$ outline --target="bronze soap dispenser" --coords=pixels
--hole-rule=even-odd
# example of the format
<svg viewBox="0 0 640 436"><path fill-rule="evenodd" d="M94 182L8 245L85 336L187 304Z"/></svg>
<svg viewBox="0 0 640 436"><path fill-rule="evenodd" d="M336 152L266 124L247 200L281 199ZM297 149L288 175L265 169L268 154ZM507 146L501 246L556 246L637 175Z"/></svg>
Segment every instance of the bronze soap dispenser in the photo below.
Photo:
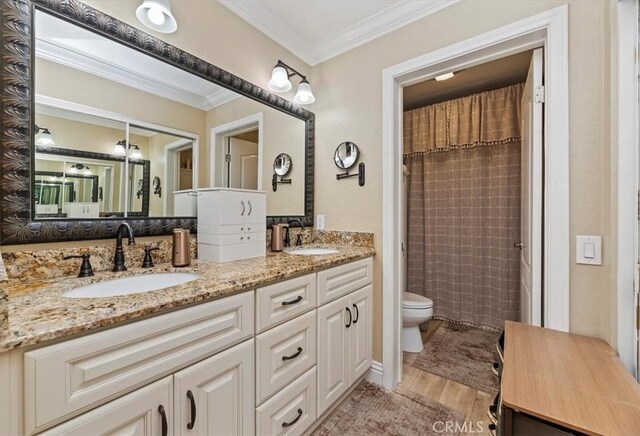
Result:
<svg viewBox="0 0 640 436"><path fill-rule="evenodd" d="M190 248L190 231L187 229L177 228L173 230L172 264L175 267L184 267L189 265L191 261Z"/></svg>

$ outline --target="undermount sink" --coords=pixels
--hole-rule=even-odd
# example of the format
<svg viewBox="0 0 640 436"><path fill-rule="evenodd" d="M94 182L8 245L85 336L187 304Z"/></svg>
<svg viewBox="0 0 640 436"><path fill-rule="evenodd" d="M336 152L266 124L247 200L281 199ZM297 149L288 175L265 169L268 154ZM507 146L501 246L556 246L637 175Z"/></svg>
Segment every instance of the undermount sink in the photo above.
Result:
<svg viewBox="0 0 640 436"><path fill-rule="evenodd" d="M190 282L199 278L199 274L193 273L176 272L160 273L145 274L115 279L102 281L72 289L63 293L63 297L78 298L96 298L128 295L141 293L151 291L155 291Z"/></svg>
<svg viewBox="0 0 640 436"><path fill-rule="evenodd" d="M302 249L298 249L286 252L291 255L305 255L309 256L318 255L323 255L334 254L339 252L339 250L332 249L318 248L306 248Z"/></svg>

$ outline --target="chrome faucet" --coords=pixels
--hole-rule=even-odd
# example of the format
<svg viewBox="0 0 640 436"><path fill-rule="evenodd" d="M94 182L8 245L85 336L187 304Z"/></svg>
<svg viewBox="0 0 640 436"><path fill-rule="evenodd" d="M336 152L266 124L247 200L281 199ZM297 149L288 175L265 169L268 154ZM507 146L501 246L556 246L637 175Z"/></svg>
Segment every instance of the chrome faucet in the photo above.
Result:
<svg viewBox="0 0 640 436"><path fill-rule="evenodd" d="M286 229L284 240L284 246L289 248L291 243L289 230L292 223L296 223L301 227L302 231L297 235L296 242L296 246L301 246L302 244L302 232L304 232L305 228L302 222L298 219L293 219L288 222L288 225Z"/></svg>
<svg viewBox="0 0 640 436"><path fill-rule="evenodd" d="M131 227L128 223L124 222L118 227L116 234L116 248L114 256L114 261L113 272L118 272L127 270L125 263L123 248L122 244L123 232L126 232L128 239L128 244L130 245L135 244L135 239L133 231Z"/></svg>

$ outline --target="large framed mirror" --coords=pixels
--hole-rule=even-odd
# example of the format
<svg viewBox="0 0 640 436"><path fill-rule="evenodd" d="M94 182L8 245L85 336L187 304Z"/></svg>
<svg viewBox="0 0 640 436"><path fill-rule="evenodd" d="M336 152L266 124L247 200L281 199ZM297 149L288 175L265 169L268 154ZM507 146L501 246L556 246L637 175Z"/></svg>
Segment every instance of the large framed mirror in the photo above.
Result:
<svg viewBox="0 0 640 436"><path fill-rule="evenodd" d="M307 110L146 33L75 0L1 0L3 21L1 89L3 106L0 187L0 244L15 244L103 238L112 237L123 219L132 225L137 236L169 234L176 226L196 230L197 211L193 208L196 188L221 187L267 190L267 226L297 218L307 225L313 225L313 184L314 114ZM294 166L296 183L275 192L269 191L273 158L284 152L303 164Z"/></svg>

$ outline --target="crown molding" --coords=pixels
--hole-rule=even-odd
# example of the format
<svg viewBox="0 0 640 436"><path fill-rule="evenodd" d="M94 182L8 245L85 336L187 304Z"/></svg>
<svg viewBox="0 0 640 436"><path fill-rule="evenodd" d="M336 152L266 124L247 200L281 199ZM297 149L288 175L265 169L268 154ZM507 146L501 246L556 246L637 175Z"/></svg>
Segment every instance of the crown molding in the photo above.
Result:
<svg viewBox="0 0 640 436"><path fill-rule="evenodd" d="M309 65L313 66L346 52L413 22L459 2L461 0L404 1L396 4L347 28L341 32L317 43L312 43L291 31L289 26L267 8L264 3L248 0L218 0L227 8L269 37L290 51Z"/></svg>
<svg viewBox="0 0 640 436"><path fill-rule="evenodd" d="M139 90L206 111L239 97L239 95L222 87L206 97L184 89L155 80L151 78L98 59L43 40L37 40L36 49L36 56L40 58L119 83Z"/></svg>

